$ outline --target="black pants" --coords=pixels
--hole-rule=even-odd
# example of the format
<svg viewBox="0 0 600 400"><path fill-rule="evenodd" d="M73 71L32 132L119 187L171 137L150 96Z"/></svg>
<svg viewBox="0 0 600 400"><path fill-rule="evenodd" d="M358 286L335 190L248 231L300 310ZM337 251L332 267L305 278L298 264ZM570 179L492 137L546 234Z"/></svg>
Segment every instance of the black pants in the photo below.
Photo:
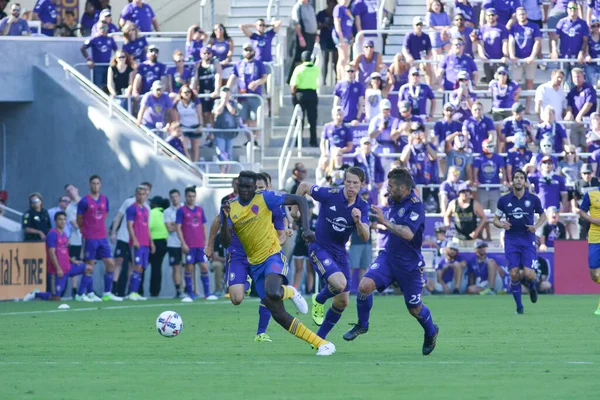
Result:
<svg viewBox="0 0 600 400"><path fill-rule="evenodd" d="M167 244L166 239L160 239L156 240L153 240L156 250L154 254L150 254L149 260L151 268L150 285L149 289L151 297L156 297L160 294L162 279L162 264L165 256L167 252ZM142 280L143 283L143 277Z"/></svg>
<svg viewBox="0 0 600 400"><path fill-rule="evenodd" d="M330 61L332 64L332 73L335 78L335 70L338 60L338 52L337 47L333 49L326 49L322 50L323 65L321 73L324 85L326 82L327 74Z"/></svg>
<svg viewBox="0 0 600 400"><path fill-rule="evenodd" d="M294 56L294 60L290 67L288 75L287 82L289 84L294 70L297 65L301 63L301 56L302 52L306 51L313 52L314 47L316 39L316 34L303 33L303 35L306 45L305 47L301 47L298 38L296 34Z"/></svg>
<svg viewBox="0 0 600 400"><path fill-rule="evenodd" d="M310 125L310 146L318 146L316 129L317 127L317 120L318 98L316 90L308 89L302 90L298 89L294 98L293 99L294 106L298 104L301 106L302 110ZM304 125L304 119L303 121L303 127Z"/></svg>

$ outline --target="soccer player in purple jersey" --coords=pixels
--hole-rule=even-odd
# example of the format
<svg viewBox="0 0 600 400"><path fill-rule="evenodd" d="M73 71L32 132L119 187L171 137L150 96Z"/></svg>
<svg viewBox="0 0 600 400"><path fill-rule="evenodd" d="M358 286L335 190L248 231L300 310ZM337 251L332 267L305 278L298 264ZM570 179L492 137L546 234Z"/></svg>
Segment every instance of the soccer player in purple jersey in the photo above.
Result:
<svg viewBox="0 0 600 400"><path fill-rule="evenodd" d="M176 219L178 236L181 242L182 251L185 255L185 268L184 277L187 296L182 299L182 302L191 302L196 297L194 291L192 280L195 264L200 263L201 277L205 300L217 300L218 298L210 293L209 271L206 257L204 253L205 241L205 237L208 237L206 216L202 207L196 205L196 186L190 186L185 189L185 204L177 210Z"/></svg>
<svg viewBox="0 0 600 400"><path fill-rule="evenodd" d="M526 189L527 176L523 170L516 170L512 176L513 189L511 193L503 196L499 199L493 223L497 228L506 230L504 240L507 265L510 272L511 284L510 288L517 306L517 314L524 314L524 309L521 298L522 294L521 282L528 284L530 291L530 298L533 304L537 302L536 271L535 267L537 258L535 231L545 223L546 217L539 198ZM539 215L538 221L534 224L534 212ZM506 215L506 219L503 223L500 218Z"/></svg>
<svg viewBox="0 0 600 400"><path fill-rule="evenodd" d="M22 301L30 301L35 299L59 301L66 284L68 278L80 275L85 274L82 278L78 293L84 297L81 301L91 302L94 300L88 298L84 294L88 287L93 285L91 273L91 268L86 267L84 263L77 263L75 259L69 259L68 238L64 231L67 223L66 213L62 211L58 211L54 216L55 228L50 230L46 237L47 273L51 292L40 292L37 288L26 295Z"/></svg>
<svg viewBox="0 0 600 400"><path fill-rule="evenodd" d="M312 319L320 328L316 335L324 339L331 330L340 319L349 302L350 262L345 246L355 228L361 240L365 242L369 239L370 233L368 217L368 203L358 195L365 180L365 173L360 167L350 167L345 172L343 189L321 187L304 182L299 185L296 194L302 196L309 194L313 199L321 204L315 235L316 241L309 244L309 257L315 269L323 279L329 284L312 297ZM331 308L324 314L324 304L329 298L333 298Z"/></svg>
<svg viewBox="0 0 600 400"><path fill-rule="evenodd" d="M414 183L409 171L403 168L398 168L388 172L388 198L391 206L385 215L379 207L371 206L371 215L389 231L389 238L384 249L371 266L359 284L359 294L357 298L358 323L344 335L344 340L351 341L368 331L370 311L373 304L373 297L372 293L376 290L382 292L395 281L402 291L409 313L415 317L424 330L424 340L422 350L423 355L428 355L434 350L439 330L438 326L434 324L430 311L422 302L421 298L425 279L423 272L425 265L421 252L424 227L425 213L423 204L412 190Z"/></svg>
<svg viewBox="0 0 600 400"><path fill-rule="evenodd" d="M114 269L115 267L107 237L106 223L105 221L109 211L109 201L107 197L100 193L101 183L101 179L98 175L94 175L89 178L90 193L82 198L78 204L77 209L77 223L81 228L81 232L84 243L84 262L93 269L96 260L101 259L105 265L103 301L123 301L123 299L111 293L113 282ZM97 302L96 296L93 292L87 295Z"/></svg>
<svg viewBox="0 0 600 400"><path fill-rule="evenodd" d="M148 267L149 254L155 252L155 247L154 242L150 240L149 217L149 211L145 204L148 194L147 189L143 186L137 186L135 196L135 203L128 207L126 211L127 227L130 239L129 244L131 248L132 262L134 268L130 277L129 286L129 293L128 299L134 301L143 301L148 299L138 294L139 287L142 282L142 273Z"/></svg>

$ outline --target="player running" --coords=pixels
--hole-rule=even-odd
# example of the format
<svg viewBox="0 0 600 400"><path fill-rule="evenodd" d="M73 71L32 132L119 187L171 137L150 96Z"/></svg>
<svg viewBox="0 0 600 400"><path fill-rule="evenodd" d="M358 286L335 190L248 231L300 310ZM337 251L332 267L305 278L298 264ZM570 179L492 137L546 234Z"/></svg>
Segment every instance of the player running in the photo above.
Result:
<svg viewBox="0 0 600 400"><path fill-rule="evenodd" d="M259 296L271 313L276 322L286 330L317 348L317 356L331 356L335 351L335 346L316 335L301 322L285 311L283 299L291 299L301 313L309 311L306 302L291 285L287 285L288 266L285 257L282 253L277 234L272 223L272 210L276 210L284 205L295 205L299 207L302 216L303 236L307 241L314 241L314 234L309 227L310 219L306 198L289 194L280 194L270 191L256 192L257 174L251 171L242 171L239 176L238 190L239 196L224 204L221 209L222 216L220 233L222 244L226 247L230 246L232 239L232 230L236 233L246 252L249 261L256 290Z"/></svg>
<svg viewBox="0 0 600 400"><path fill-rule="evenodd" d="M398 284L404 296L406 306L410 314L415 317L424 330L424 340L422 350L423 355L428 355L434 350L439 330L438 326L434 324L430 311L422 302L422 290L425 284L423 269L425 265L421 252L425 216L423 204L412 190L414 183L409 171L403 168L393 169L388 174L388 198L390 208L384 217L383 211L379 207L371 206L371 216L377 219L378 223L386 227L389 232L389 237L384 249L372 264L359 284L359 294L357 298L358 323L343 336L345 340L350 341L362 334L367 333L369 326L370 311L373 305L373 297L372 293L376 290L382 292L394 282Z"/></svg>
<svg viewBox="0 0 600 400"><path fill-rule="evenodd" d="M249 294L251 283L251 268L246 253L235 232L233 232L231 244L228 248L227 261L227 280L230 299L233 305L240 305L244 299L245 295ZM255 342L272 342L272 340L266 332L271 317L271 313L261 300L259 307L259 317L257 331ZM275 229L276 229L281 247L285 242L287 236L285 228L285 213L282 207L277 210L273 210L272 222ZM208 258L211 259L213 255L215 238L220 226L220 216L217 215L211 226L209 238L205 251ZM256 186L258 190L266 190L271 188L270 177L267 173L258 173ZM296 291L294 295L299 301L302 301L301 295Z"/></svg>
<svg viewBox="0 0 600 400"><path fill-rule="evenodd" d="M201 277L205 300L217 300L218 298L210 293L209 271L206 257L204 253L205 239L208 235L206 223L206 217L202 207L196 205L196 187L192 186L185 189L185 204L177 210L176 219L178 236L181 242L181 246L185 259L184 279L186 287L186 295L181 302L192 302L196 297L194 291L192 279L193 277L195 264L200 263Z"/></svg>
<svg viewBox="0 0 600 400"><path fill-rule="evenodd" d="M329 284L312 297L312 316L314 323L320 326L317 335L324 339L340 319L349 302L349 283L351 279L349 257L345 246L355 228L361 240L365 242L369 240L370 230L368 219L368 204L358 195L365 180L365 173L361 168L351 167L344 172L344 189L320 187L303 182L298 187L296 194L302 196L309 194L313 199L321 204L315 235L316 241L309 244L309 257L315 269ZM333 298L332 304L324 318L324 305L328 298Z"/></svg>
<svg viewBox="0 0 600 400"><path fill-rule="evenodd" d="M517 314L524 314L521 283L526 284L529 289L531 302L536 304L538 297L536 283L537 276L535 267L537 259L536 250L536 230L545 223L546 217L539 198L526 189L527 176L523 170L518 169L513 173L512 182L512 192L499 198L497 208L493 221L494 226L505 230L504 244L506 261L510 274L510 288L516 303ZM538 221L534 224L534 213L539 215ZM506 219L503 223L499 219L506 215Z"/></svg>
<svg viewBox="0 0 600 400"><path fill-rule="evenodd" d="M600 189L594 190L585 193L582 203L578 212L580 218L590 224L588 236L588 264L590 272L590 277L595 283L600 283ZM600 316L600 301L594 314Z"/></svg>
<svg viewBox="0 0 600 400"><path fill-rule="evenodd" d="M68 238L64 231L67 221L66 212L60 211L55 214L54 219L56 228L50 230L46 237L46 252L48 263L47 274L51 292L41 292L36 289L24 296L23 301L30 301L35 299L59 301L66 284L68 278L86 273L82 278L80 284L78 291L81 301L90 302L95 301L85 295L86 290L90 287L90 293L93 293L93 279L91 275L92 270L83 263L78 263L77 260L69 258L68 244Z"/></svg>
<svg viewBox="0 0 600 400"><path fill-rule="evenodd" d="M147 188L141 186L137 186L135 196L135 203L127 208L126 213L127 228L129 235L130 254L132 255L132 264L134 268L131 274L129 284L129 292L128 299L134 301L144 301L148 299L140 295L138 290L142 281L142 273L147 268L150 253L154 253L156 249L154 243L150 238L149 219L149 212L145 204L148 194Z"/></svg>
<svg viewBox="0 0 600 400"><path fill-rule="evenodd" d="M78 204L77 209L77 223L81 228L81 232L84 243L84 262L93 269L93 267L97 259L102 259L105 266L104 283L104 293L102 297L102 301L123 301L123 299L111 293L113 282L114 267L115 267L107 237L106 225L105 221L109 211L109 201L107 197L100 193L101 183L101 179L98 175L94 175L89 178L90 193L83 197ZM95 293L91 292L87 296L97 301Z"/></svg>

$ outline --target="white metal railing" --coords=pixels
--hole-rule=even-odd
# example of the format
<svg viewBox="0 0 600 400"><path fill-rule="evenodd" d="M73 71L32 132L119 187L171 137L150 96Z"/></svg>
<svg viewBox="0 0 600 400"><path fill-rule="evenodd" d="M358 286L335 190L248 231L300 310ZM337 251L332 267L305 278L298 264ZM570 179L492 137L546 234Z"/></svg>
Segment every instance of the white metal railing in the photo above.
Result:
<svg viewBox="0 0 600 400"><path fill-rule="evenodd" d="M22 222L23 213L19 211L2 204L0 204L0 215L4 216L5 217L10 216L16 221L20 223Z"/></svg>
<svg viewBox="0 0 600 400"><path fill-rule="evenodd" d="M298 157L302 157L302 125L304 117L301 106L300 105L296 105L293 112L278 162L278 178L279 188L283 189L285 181L285 177L289 164L294 146L297 142Z"/></svg>
<svg viewBox="0 0 600 400"><path fill-rule="evenodd" d="M199 169L203 171L203 175L207 181L211 182L210 188L231 188L231 180L239 175L242 170L249 169L249 167L237 161L199 161L195 163ZM227 168L228 172L220 172L221 168ZM231 166L237 172L231 172ZM211 171L211 169L215 169L218 171Z"/></svg>
<svg viewBox="0 0 600 400"><path fill-rule="evenodd" d="M112 114L108 116L112 117L115 110L117 115L125 121L136 126L137 122L129 112L113 102L109 96L90 81L73 67L63 60L50 53L45 53L45 63L46 67L50 67L51 61L55 61L58 65L62 67L66 74L66 79L73 78L88 91L104 101L109 108ZM202 176L202 172L186 157L151 131L146 126L139 126L146 139L153 147L156 154L164 153L178 160L185 167L192 172Z"/></svg>

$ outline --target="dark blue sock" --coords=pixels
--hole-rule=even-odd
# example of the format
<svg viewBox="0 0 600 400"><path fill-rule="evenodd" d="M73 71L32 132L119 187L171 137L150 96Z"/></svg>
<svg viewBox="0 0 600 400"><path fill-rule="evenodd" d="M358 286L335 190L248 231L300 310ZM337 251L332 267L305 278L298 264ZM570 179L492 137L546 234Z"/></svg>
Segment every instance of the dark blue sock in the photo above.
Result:
<svg viewBox="0 0 600 400"><path fill-rule="evenodd" d="M130 293L137 293L139 289L141 282L142 275L141 272L135 271L133 271L130 277L129 285L129 289Z"/></svg>
<svg viewBox="0 0 600 400"><path fill-rule="evenodd" d="M39 292L35 294L35 298L38 299L46 300L50 300L51 294L52 293L46 292Z"/></svg>
<svg viewBox="0 0 600 400"><path fill-rule="evenodd" d="M316 297L316 301L320 304L325 304L326 300L333 297L339 294L329 283L328 285L321 290L317 295Z"/></svg>
<svg viewBox="0 0 600 400"><path fill-rule="evenodd" d="M104 275L104 293L111 293L112 289L113 281L113 272L106 272Z"/></svg>
<svg viewBox="0 0 600 400"><path fill-rule="evenodd" d="M93 278L91 275L84 274L81 279L80 282L77 294L79 295L83 295L87 291L89 291L89 287L92 287L92 291L89 293L93 292Z"/></svg>
<svg viewBox="0 0 600 400"><path fill-rule="evenodd" d="M194 297L193 286L192 277L192 273L190 272L185 272L184 275L185 289L188 296L193 298Z"/></svg>
<svg viewBox="0 0 600 400"><path fill-rule="evenodd" d="M325 339L328 334L340 319L344 310L336 308L333 304L327 312L323 323L318 330L317 335L323 339Z"/></svg>
<svg viewBox="0 0 600 400"><path fill-rule="evenodd" d="M257 335L264 333L266 333L267 328L271 317L271 313L261 300L261 302L259 308L259 319L258 324Z"/></svg>
<svg viewBox="0 0 600 400"><path fill-rule="evenodd" d="M94 293L93 277L91 274L90 277L91 278L87 283L87 293Z"/></svg>
<svg viewBox="0 0 600 400"><path fill-rule="evenodd" d="M435 329L432 317L430 311L426 305L422 304L422 308L418 315L417 319L419 323L423 328L426 336L433 336L435 333Z"/></svg>
<svg viewBox="0 0 600 400"><path fill-rule="evenodd" d="M520 281L516 281L516 282L511 280L511 291L515 300L517 308L517 309L522 308L523 308L522 299L522 292L521 283Z"/></svg>
<svg viewBox="0 0 600 400"><path fill-rule="evenodd" d="M534 280L527 280L528 284L528 287L530 291L535 290L537 290L537 278L532 279Z"/></svg>
<svg viewBox="0 0 600 400"><path fill-rule="evenodd" d="M205 272L201 272L201 279L203 286L204 293L204 297L207 297L211 295L210 290L210 284L208 272L204 273Z"/></svg>
<svg viewBox="0 0 600 400"><path fill-rule="evenodd" d="M357 297L357 312L359 321L359 325L364 328L367 328L369 324L370 311L373 305L373 295L371 294L367 296L360 294Z"/></svg>

